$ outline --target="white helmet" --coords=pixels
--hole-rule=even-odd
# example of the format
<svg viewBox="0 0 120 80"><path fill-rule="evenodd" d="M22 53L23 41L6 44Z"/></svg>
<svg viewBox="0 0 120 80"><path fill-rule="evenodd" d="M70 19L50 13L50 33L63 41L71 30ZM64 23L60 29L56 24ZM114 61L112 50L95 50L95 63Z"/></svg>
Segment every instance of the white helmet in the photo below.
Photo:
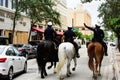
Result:
<svg viewBox="0 0 120 80"><path fill-rule="evenodd" d="M46 24L51 25L52 25L52 22L49 22Z"/></svg>
<svg viewBox="0 0 120 80"><path fill-rule="evenodd" d="M70 24L67 26L70 28L72 28L72 25Z"/></svg>

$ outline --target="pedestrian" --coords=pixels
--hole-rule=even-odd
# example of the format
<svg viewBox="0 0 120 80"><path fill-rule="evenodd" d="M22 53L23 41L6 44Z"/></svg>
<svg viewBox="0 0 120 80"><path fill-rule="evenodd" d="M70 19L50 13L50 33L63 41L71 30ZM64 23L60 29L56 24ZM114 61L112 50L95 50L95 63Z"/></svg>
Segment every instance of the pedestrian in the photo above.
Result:
<svg viewBox="0 0 120 80"><path fill-rule="evenodd" d="M105 50L105 56L108 56L107 51L107 46L105 42L103 41L104 35L104 33L102 29L100 29L100 25L99 27L96 23L95 28L89 27L84 23L84 26L90 30L93 31L94 35L92 39L92 42L98 42L102 43L103 46Z"/></svg>
<svg viewBox="0 0 120 80"><path fill-rule="evenodd" d="M79 58L80 57L78 51L78 46L74 41L74 40L76 36L73 30L72 31L72 26L70 24L68 27L68 30L64 32L63 36L64 42L70 42L74 45L76 52L76 57Z"/></svg>

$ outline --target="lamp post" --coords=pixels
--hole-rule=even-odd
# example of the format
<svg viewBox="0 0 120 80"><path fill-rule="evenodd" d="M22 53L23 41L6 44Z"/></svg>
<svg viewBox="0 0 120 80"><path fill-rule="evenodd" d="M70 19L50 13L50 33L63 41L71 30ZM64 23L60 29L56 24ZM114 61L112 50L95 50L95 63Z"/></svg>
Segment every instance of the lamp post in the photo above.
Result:
<svg viewBox="0 0 120 80"><path fill-rule="evenodd" d="M72 27L74 27L74 19L72 17Z"/></svg>

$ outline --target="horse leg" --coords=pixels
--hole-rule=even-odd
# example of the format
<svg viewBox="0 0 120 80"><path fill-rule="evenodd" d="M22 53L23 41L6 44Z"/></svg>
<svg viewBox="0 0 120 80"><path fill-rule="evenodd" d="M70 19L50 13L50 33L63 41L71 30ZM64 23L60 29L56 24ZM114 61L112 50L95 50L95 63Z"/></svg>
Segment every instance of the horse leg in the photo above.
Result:
<svg viewBox="0 0 120 80"><path fill-rule="evenodd" d="M76 61L76 57L72 60L74 60L74 68L73 66L72 70L75 71L77 63Z"/></svg>
<svg viewBox="0 0 120 80"><path fill-rule="evenodd" d="M50 66L48 66L48 69L52 68L53 64L53 63L52 61Z"/></svg>
<svg viewBox="0 0 120 80"><path fill-rule="evenodd" d="M41 69L41 78L45 78L43 74L44 74L44 66L42 64Z"/></svg>
<svg viewBox="0 0 120 80"><path fill-rule="evenodd" d="M43 72L45 76L47 76L46 67L45 69L46 65L46 62L43 68Z"/></svg>
<svg viewBox="0 0 120 80"><path fill-rule="evenodd" d="M101 76L101 71L100 73L101 69L101 65L102 61L103 58L102 58L99 64L99 67L98 76Z"/></svg>
<svg viewBox="0 0 120 80"><path fill-rule="evenodd" d="M70 77L71 72L70 71L70 64L71 60L69 58L67 61L67 75L66 73L67 77Z"/></svg>
<svg viewBox="0 0 120 80"><path fill-rule="evenodd" d="M46 75L47 77L46 68L45 70L46 63L44 63L43 65L42 63L41 70L41 78L45 78Z"/></svg>
<svg viewBox="0 0 120 80"><path fill-rule="evenodd" d="M55 69L56 67L56 62L54 62L54 73L56 73Z"/></svg>
<svg viewBox="0 0 120 80"><path fill-rule="evenodd" d="M94 61L93 59L93 78L96 80L97 78L96 69L97 71L96 65L97 65Z"/></svg>

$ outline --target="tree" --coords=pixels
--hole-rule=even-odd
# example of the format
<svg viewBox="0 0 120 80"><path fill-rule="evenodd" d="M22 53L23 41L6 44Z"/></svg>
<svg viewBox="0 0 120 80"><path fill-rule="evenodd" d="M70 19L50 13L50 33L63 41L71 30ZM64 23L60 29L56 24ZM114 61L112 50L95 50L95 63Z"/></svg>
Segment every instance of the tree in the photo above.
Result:
<svg viewBox="0 0 120 80"><path fill-rule="evenodd" d="M23 3L23 9L26 10L27 8L28 12L27 15L28 13L28 15L31 19L31 29L32 27L33 25L38 22L43 22L47 23L48 21L52 21L54 24L62 26L61 25L61 23L59 19L60 18L60 14L55 10L52 8L56 5L55 4L52 0L24 0ZM28 40L29 42L31 31L30 29L30 31L30 32Z"/></svg>
<svg viewBox="0 0 120 80"><path fill-rule="evenodd" d="M101 4L101 5L98 10L100 13L98 16L99 18L100 16L103 20L103 22L102 22L105 27L106 28L107 28L115 33L117 38L118 38L118 45L117 46L120 52L120 23L119 25L120 19L120 1L118 0L105 0L105 2ZM82 0L80 1L86 2L90 2L93 0Z"/></svg>
<svg viewBox="0 0 120 80"><path fill-rule="evenodd" d="M82 37L82 33L76 30L74 31L77 36L77 37L81 39Z"/></svg>
<svg viewBox="0 0 120 80"><path fill-rule="evenodd" d="M15 12L13 24L13 29L12 33L13 37L12 38L12 43L13 41L15 26L15 25L17 18L21 17L20 16L20 12L26 12L27 16L29 16L31 20L31 29L32 27L33 25L38 22L45 22L52 21L54 24L62 26L61 25L61 23L59 19L60 18L60 14L55 10L54 11L53 7L56 6L54 2L51 0L19 0L21 1L15 0L14 4L15 8ZM30 31L29 37L30 39L31 30ZM29 39L28 40L29 42Z"/></svg>
<svg viewBox="0 0 120 80"><path fill-rule="evenodd" d="M106 27L115 33L115 34L118 39L118 45L117 46L120 52L120 23L119 25L120 19L120 4L119 0L111 1L113 0L109 1L111 0L108 1L108 0L104 3L102 3L99 9L100 12L99 17L102 17L103 19L104 26Z"/></svg>
<svg viewBox="0 0 120 80"><path fill-rule="evenodd" d="M14 0L16 1L13 1L13 6L14 4L15 11L13 19L13 27L11 36L10 40L11 38L10 42L13 43L14 35L16 23L16 20L20 17L21 7L21 2L18 1L18 0Z"/></svg>

